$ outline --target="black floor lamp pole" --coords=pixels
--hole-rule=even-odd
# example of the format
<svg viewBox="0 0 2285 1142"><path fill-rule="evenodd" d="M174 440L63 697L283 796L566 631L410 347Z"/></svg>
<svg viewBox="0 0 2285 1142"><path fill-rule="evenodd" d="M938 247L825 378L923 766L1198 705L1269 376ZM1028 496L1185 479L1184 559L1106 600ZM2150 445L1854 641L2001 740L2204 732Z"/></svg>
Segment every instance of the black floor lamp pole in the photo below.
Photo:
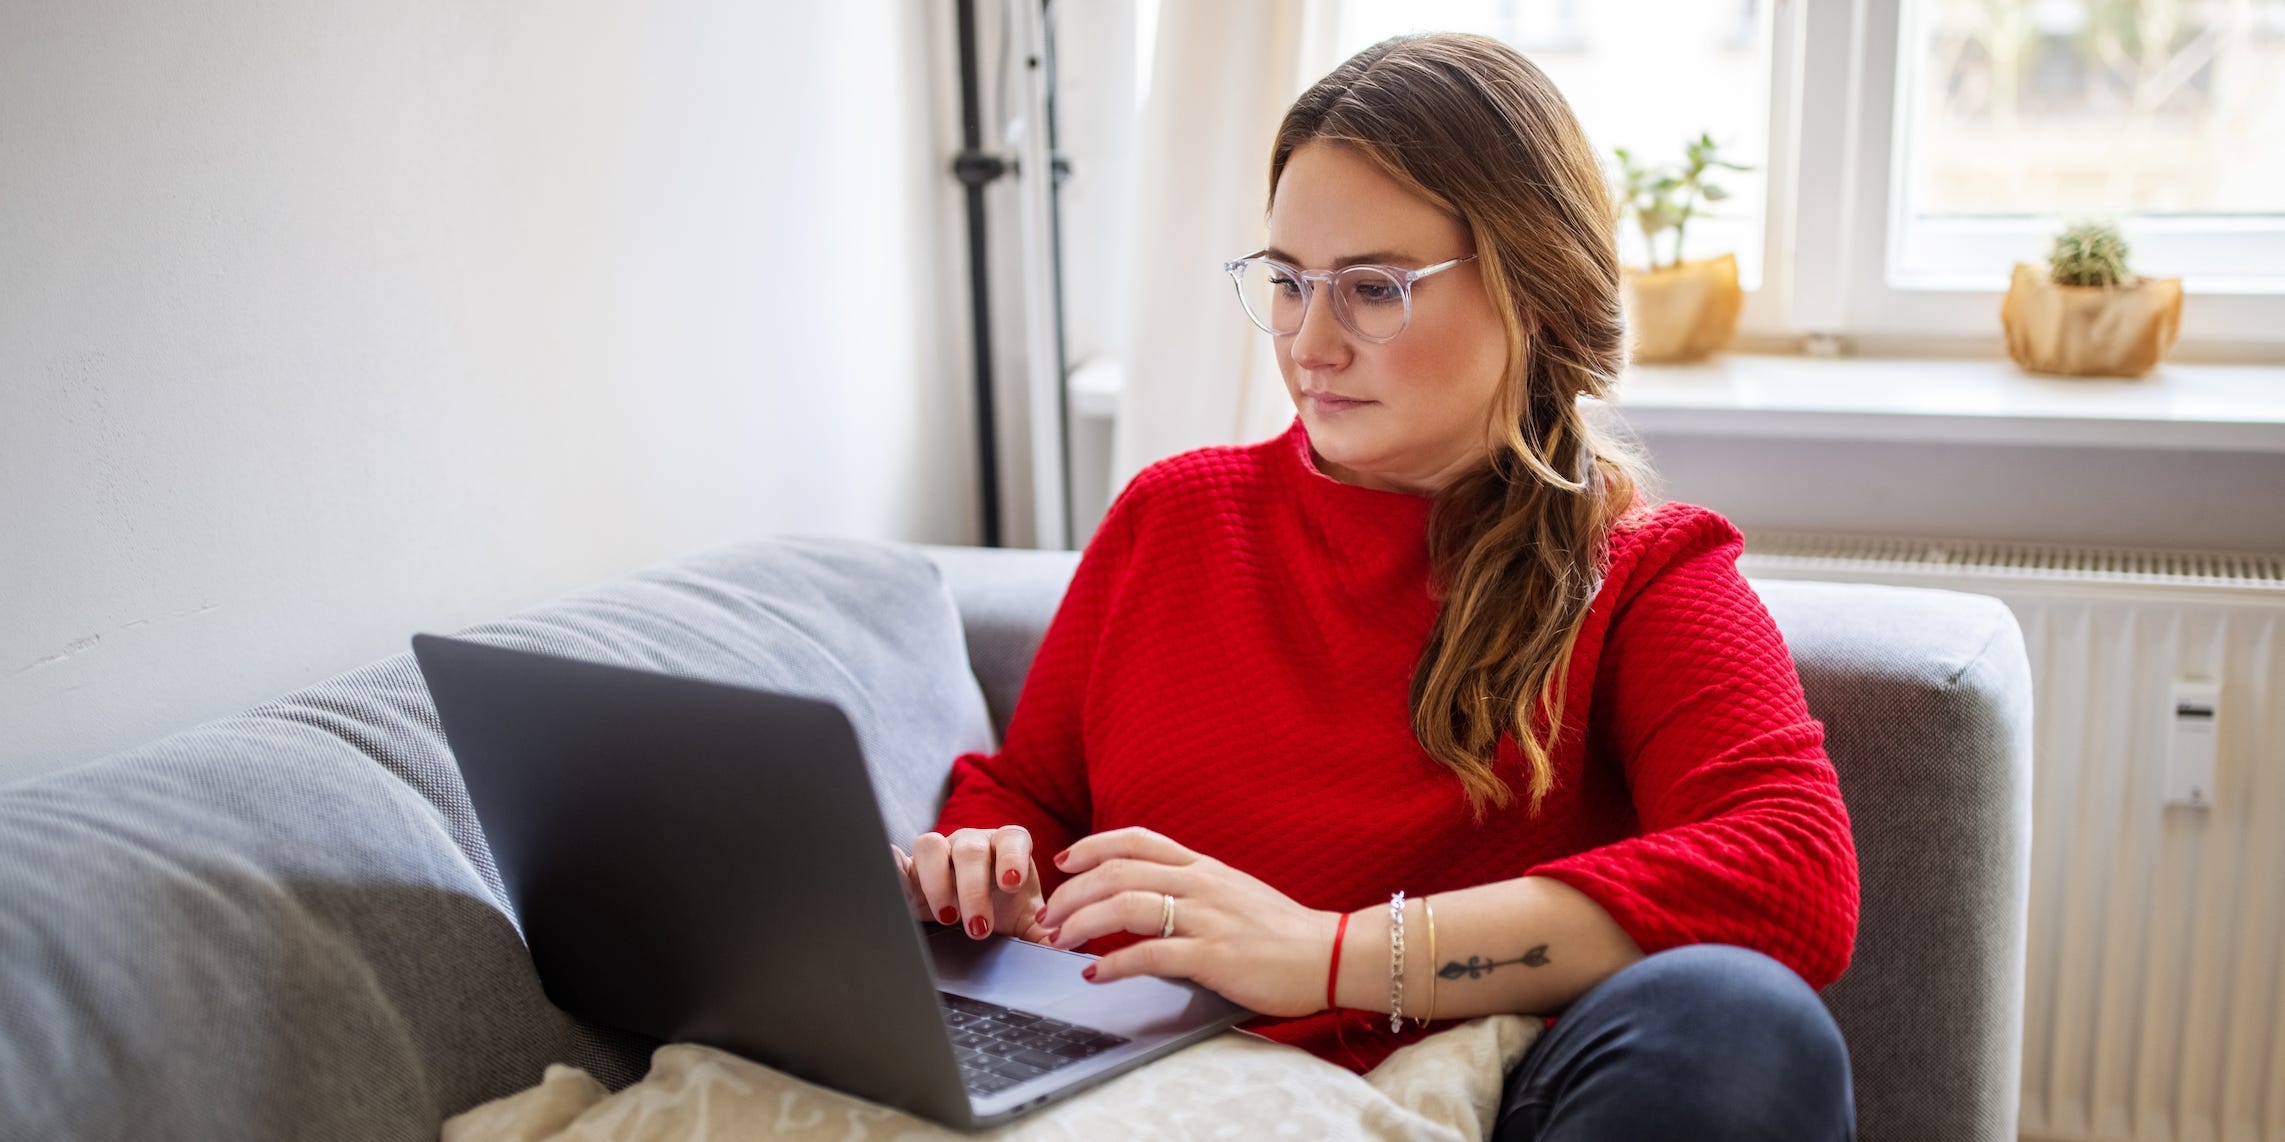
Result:
<svg viewBox="0 0 2285 1142"><path fill-rule="evenodd" d="M1051 292L1053 300L1054 367L1060 464L1057 476L1061 483L1062 527L1069 546L1074 549L1085 546L1075 531L1075 513L1072 490L1070 387L1068 383L1068 350L1062 256L1060 188L1071 169L1058 150L1055 107L1057 57L1053 0L1040 0L1040 13L1045 29L1043 58L1037 62L1045 76L1044 121L1047 150L1050 156L1047 213Z"/></svg>
<svg viewBox="0 0 2285 1142"><path fill-rule="evenodd" d="M1002 547L996 430L993 393L994 377L990 312L985 187L1006 173L1007 163L982 149L975 11L973 0L956 0L962 104L962 151L954 158L953 173L964 185L968 236L977 445L983 547Z"/></svg>

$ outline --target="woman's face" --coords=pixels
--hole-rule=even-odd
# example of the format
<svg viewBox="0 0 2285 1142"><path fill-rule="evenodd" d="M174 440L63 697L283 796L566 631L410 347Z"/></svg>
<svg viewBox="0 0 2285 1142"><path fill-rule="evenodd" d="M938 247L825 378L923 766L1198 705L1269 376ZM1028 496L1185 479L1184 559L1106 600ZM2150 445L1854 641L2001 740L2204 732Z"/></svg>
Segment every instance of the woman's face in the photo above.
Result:
<svg viewBox="0 0 2285 1142"><path fill-rule="evenodd" d="M1338 321L1322 284L1313 291L1303 323L1295 334L1274 338L1278 364L1324 472L1345 482L1389 491L1428 495L1484 460L1493 440L1488 413L1508 356L1505 329L1482 281L1479 261L1469 261L1420 280L1413 285L1411 321L1396 339L1380 345L1357 337ZM1294 149L1275 188L1268 226L1270 255L1308 270L1329 270L1364 261L1416 269L1475 253L1462 222L1414 195L1356 153L1340 145L1315 142ZM1350 398L1364 403L1342 407L1320 398Z"/></svg>

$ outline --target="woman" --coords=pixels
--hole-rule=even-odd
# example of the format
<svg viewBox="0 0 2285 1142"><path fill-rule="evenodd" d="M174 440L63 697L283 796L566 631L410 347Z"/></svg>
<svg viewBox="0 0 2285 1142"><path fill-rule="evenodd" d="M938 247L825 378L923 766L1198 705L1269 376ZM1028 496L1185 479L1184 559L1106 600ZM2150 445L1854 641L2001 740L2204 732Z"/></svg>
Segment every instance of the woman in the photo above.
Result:
<svg viewBox="0 0 2285 1142"><path fill-rule="evenodd" d="M1303 94L1285 116L1270 160L1269 248L1230 265L1250 316L1269 333L1298 418L1282 436L1250 446L1204 448L1152 464L1122 491L1091 541L1036 657L1000 752L959 757L938 826L899 854L916 907L981 939L995 932L1101 955L1087 973L1097 983L1137 974L1188 978L1263 1014L1244 1027L1362 1072L1419 1036L1489 1012L1558 1015L1509 1078L1496 1138L1843 1138L1854 1133L1845 1047L1813 990L1837 980L1851 956L1858 902L1854 849L1832 766L1777 628L1735 567L1742 535L1712 510L1645 499L1648 464L1582 418L1577 396L1607 397L1624 359L1613 212L1592 148L1548 79L1513 49L1478 36L1398 37L1361 52Z"/></svg>

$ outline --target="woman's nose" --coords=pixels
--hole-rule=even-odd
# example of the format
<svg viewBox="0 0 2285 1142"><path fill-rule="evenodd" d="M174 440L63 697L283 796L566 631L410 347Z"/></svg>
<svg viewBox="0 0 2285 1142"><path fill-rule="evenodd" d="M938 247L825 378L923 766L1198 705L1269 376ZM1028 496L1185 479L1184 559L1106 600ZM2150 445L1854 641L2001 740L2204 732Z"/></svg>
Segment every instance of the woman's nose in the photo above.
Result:
<svg viewBox="0 0 2285 1142"><path fill-rule="evenodd" d="M1347 360L1348 348L1345 332L1334 313L1331 296L1323 290L1316 290L1307 301L1300 326L1294 334L1289 351L1296 365L1305 368L1336 367Z"/></svg>

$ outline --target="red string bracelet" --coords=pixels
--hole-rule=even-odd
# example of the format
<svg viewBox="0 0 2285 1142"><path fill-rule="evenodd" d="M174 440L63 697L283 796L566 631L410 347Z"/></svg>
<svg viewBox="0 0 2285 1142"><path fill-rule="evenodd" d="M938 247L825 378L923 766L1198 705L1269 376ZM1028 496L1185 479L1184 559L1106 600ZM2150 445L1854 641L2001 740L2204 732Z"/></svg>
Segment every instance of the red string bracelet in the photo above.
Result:
<svg viewBox="0 0 2285 1142"><path fill-rule="evenodd" d="M1344 912L1340 917L1332 947L1332 957L1329 971L1326 998L1327 1008L1336 1008L1335 996L1341 946L1350 914Z"/></svg>

